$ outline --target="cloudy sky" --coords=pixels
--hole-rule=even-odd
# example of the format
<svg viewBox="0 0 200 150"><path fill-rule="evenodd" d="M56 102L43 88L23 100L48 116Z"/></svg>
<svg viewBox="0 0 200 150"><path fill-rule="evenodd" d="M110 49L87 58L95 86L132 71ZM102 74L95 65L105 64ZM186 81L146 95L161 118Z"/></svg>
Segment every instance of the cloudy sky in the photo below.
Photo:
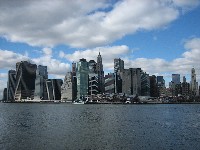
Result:
<svg viewBox="0 0 200 150"><path fill-rule="evenodd" d="M163 75L167 83L171 80L171 73L178 73L187 77L187 81L190 82L190 71L193 66L196 70L199 82L200 77L200 0L59 0L55 1L43 0L0 0L0 94L1 98L3 88L6 87L7 77L7 70L14 69L17 61L28 60L34 63L48 66L48 71L51 78L63 78L67 71L70 71L71 63L77 61L81 58L92 59L96 60L99 51L101 52L105 72L113 72L113 59L119 57L125 61L125 68L134 67L139 67L150 74Z"/></svg>

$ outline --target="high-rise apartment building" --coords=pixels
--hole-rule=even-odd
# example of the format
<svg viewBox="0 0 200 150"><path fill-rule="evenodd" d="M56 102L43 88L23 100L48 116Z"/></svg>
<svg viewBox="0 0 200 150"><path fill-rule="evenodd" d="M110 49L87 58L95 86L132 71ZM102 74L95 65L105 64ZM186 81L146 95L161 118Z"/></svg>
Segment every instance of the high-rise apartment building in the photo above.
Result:
<svg viewBox="0 0 200 150"><path fill-rule="evenodd" d="M30 62L24 61L22 61L16 64L16 83L15 98L14 96L15 101L18 101L22 99L27 99L27 98L31 99L35 99L34 98L35 82L36 74L37 65L35 64L31 64Z"/></svg>
<svg viewBox="0 0 200 150"><path fill-rule="evenodd" d="M9 70L8 73L7 89L7 100L10 101L14 101L15 92L16 84L16 71L14 70Z"/></svg>
<svg viewBox="0 0 200 150"><path fill-rule="evenodd" d="M88 61L87 63L86 59L81 58L79 62L77 62L76 72L77 82L77 99L81 98L83 96L88 95L88 80L89 68Z"/></svg>

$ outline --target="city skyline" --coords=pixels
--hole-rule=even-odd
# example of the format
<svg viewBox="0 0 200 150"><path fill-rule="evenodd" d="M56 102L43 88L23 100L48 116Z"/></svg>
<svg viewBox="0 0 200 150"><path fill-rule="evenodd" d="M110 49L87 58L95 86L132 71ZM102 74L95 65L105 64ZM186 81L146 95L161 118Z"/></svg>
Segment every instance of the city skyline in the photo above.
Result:
<svg viewBox="0 0 200 150"><path fill-rule="evenodd" d="M99 52L101 52L103 65L105 73L113 72L114 65L113 61L115 57L123 59L125 68L140 68L150 74L163 75L166 80L166 86L171 80L171 74L181 74L181 82L182 76L186 76L187 81L191 81L190 76L191 68L195 68L197 76L197 81L200 82L200 56L200 32L199 28L200 24L198 20L200 16L200 11L199 0L193 0L189 1L185 0L170 0L160 1L156 0L150 1L146 0L140 1L132 1L128 0L118 1L113 0L107 1L86 0L82 3L78 1L67 1L49 2L45 0L37 3L30 1L26 2L22 1L12 2L0 1L0 13L2 16L0 19L0 91L1 95L3 90L7 83L7 71L15 68L15 63L19 61L28 60L39 65L43 65L48 67L49 75L54 78L64 78L67 72L71 70L71 64L73 61L78 62L79 59L84 58L88 61L95 59Z"/></svg>

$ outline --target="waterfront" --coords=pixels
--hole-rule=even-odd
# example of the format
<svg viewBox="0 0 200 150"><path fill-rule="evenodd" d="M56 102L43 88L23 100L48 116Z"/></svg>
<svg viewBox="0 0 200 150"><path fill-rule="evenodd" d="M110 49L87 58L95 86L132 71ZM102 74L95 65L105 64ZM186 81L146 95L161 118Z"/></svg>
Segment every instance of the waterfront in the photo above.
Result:
<svg viewBox="0 0 200 150"><path fill-rule="evenodd" d="M162 105L158 104L154 105L102 105L75 105L63 103L59 104L47 104L9 103L0 103L0 149L42 149L107 149L191 149L195 150L200 148L200 113L199 104L168 104Z"/></svg>

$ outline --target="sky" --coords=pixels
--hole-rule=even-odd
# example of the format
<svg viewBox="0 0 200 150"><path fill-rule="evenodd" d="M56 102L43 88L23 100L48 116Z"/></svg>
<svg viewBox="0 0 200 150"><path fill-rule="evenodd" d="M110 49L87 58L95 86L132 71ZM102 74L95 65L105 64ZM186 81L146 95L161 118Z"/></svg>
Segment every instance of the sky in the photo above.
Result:
<svg viewBox="0 0 200 150"><path fill-rule="evenodd" d="M105 73L113 72L114 58L122 58L125 62L125 68L140 68L151 75L162 75L166 81L166 87L171 80L171 73L177 73L187 77L187 81L190 82L190 75L192 66L196 69L197 79L200 83L200 0L59 0L55 1L43 0L0 0L0 95L0 99L2 96L2 92L7 83L7 72L11 69L15 69L16 62L27 60L38 65L44 65L48 67L49 78L64 78L65 74L71 70L71 63L79 61L79 59L84 58L88 60L96 60L99 50L102 56L104 69Z"/></svg>

